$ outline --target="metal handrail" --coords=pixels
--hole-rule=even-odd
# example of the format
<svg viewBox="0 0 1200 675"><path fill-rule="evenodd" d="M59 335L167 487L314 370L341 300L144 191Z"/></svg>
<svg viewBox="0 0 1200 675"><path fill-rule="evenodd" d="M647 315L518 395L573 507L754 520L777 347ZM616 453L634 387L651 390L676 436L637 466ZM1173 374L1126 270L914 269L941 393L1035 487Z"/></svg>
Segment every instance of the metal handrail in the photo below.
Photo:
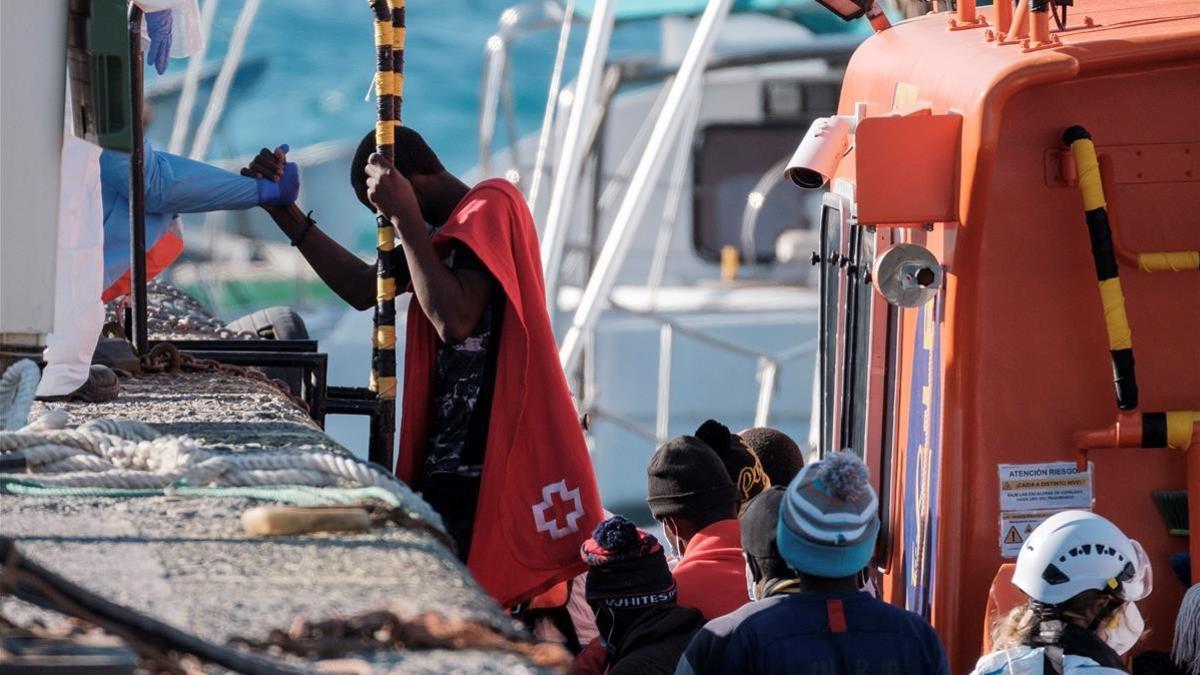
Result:
<svg viewBox="0 0 1200 675"><path fill-rule="evenodd" d="M755 376L759 383L759 390L755 408L754 426L765 426L768 422L781 366L785 363L815 352L818 342L815 338L773 355L749 348L685 325L652 311L634 309L610 299L610 308L653 322L659 326L659 366L657 376L657 387L655 428L652 433L633 420L602 409L590 400L585 405L588 414L597 419L607 419L632 432L659 443L666 442L669 431L673 342L675 333L681 334L718 349L755 360L757 366ZM587 338L588 345L594 343L594 328Z"/></svg>
<svg viewBox="0 0 1200 675"><path fill-rule="evenodd" d="M206 0L201 10L200 29L202 38L198 51L190 57L184 78L179 101L176 108L172 131L168 145L168 153L179 155L183 153L198 88L199 79L204 67L204 62L211 39L212 27L219 0Z"/></svg>
<svg viewBox="0 0 1200 675"><path fill-rule="evenodd" d="M773 164L762 174L752 190L747 196L747 201L743 213L740 235L742 250L742 258L745 264L756 265L758 261L756 235L758 221L767 198L771 192L781 181L790 158L786 156Z"/></svg>
<svg viewBox="0 0 1200 675"><path fill-rule="evenodd" d="M566 0L551 78L538 142L527 200L532 212L536 210L553 125L561 86L567 48L569 41L574 14L575 0Z"/></svg>
<svg viewBox="0 0 1200 675"><path fill-rule="evenodd" d="M241 61L249 34L262 0L247 0L243 6L236 21L225 57L213 87L203 116L196 130L189 158L202 161L206 154L217 125L224 111L230 89Z"/></svg>
<svg viewBox="0 0 1200 675"><path fill-rule="evenodd" d="M593 406L588 409L588 413L593 420L603 419L609 421L626 430L643 437L652 442L659 443L666 441L658 436L655 431L649 430L630 419L607 411L599 407Z"/></svg>
<svg viewBox="0 0 1200 675"><path fill-rule="evenodd" d="M647 281L653 297L657 294L666 273L666 267L679 210L683 202L684 186L683 181L672 181L668 190L655 242L655 246ZM672 172L674 176L686 176L687 165L691 161L690 142L694 135L698 124L703 90L697 85L691 95L694 99L693 106L680 131L679 147ZM620 177L614 177L614 182Z"/></svg>
<svg viewBox="0 0 1200 675"><path fill-rule="evenodd" d="M505 9L501 14L498 24L499 28L485 43L483 75L481 81L478 138L478 149L481 168L485 176L491 174L491 157L498 109L503 99L509 99L504 103L505 124L509 139L509 151L516 167L517 145L515 111L511 104L511 84L508 68L508 45L526 34L547 28L561 25L565 18L564 8L550 0L542 0L513 6Z"/></svg>

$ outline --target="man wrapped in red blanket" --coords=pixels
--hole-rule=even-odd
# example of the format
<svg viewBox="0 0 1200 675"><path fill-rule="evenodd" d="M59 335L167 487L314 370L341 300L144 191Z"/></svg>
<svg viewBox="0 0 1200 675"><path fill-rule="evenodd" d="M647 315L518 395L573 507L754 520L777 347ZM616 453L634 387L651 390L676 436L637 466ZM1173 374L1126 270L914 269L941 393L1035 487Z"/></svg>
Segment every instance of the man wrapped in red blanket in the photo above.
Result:
<svg viewBox="0 0 1200 675"><path fill-rule="evenodd" d="M470 188L447 171L417 132L397 126L395 137L395 164L373 153L373 133L364 138L352 163L351 180L361 201L389 219L399 235L394 266L399 289L407 285L413 294L407 316L398 476L418 489L439 513L477 581L501 604L509 607L583 571L578 550L602 516L597 487L577 414L559 360L546 306L537 237L531 215L520 192L505 180L491 179ZM320 231L313 220L294 207L273 209L272 216L322 278L350 304L362 310L374 306L374 270ZM274 175L284 155L264 150L249 168L254 174Z"/></svg>

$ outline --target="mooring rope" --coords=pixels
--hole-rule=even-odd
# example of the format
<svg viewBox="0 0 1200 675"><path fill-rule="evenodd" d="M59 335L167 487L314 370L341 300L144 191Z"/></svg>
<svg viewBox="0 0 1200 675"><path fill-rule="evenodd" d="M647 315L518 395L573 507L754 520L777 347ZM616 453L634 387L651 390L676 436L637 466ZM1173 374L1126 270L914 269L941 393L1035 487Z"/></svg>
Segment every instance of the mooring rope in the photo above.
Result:
<svg viewBox="0 0 1200 675"><path fill-rule="evenodd" d="M131 419L104 418L91 421L72 429L62 428L66 421L59 415L34 430L32 424L20 430L0 432L0 455L21 455L28 471L24 478L46 487L99 488L123 490L163 489L180 486L195 487L335 486L344 483L385 490L415 516L441 527L440 517L406 485L382 469L347 455L316 449L288 451L233 451L227 447L205 445L193 437L163 434L147 424Z"/></svg>
<svg viewBox="0 0 1200 675"><path fill-rule="evenodd" d="M39 367L32 360L22 359L9 366L0 377L0 430L9 430L18 429L26 425L28 415L33 403L37 387L41 376Z"/></svg>

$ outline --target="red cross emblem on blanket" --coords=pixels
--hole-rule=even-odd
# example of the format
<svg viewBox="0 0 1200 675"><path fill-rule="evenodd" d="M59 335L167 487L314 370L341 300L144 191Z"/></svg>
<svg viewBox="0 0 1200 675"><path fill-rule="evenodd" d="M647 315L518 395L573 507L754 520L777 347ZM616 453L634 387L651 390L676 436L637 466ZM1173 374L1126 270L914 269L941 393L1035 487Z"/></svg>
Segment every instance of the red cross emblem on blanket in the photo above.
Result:
<svg viewBox="0 0 1200 675"><path fill-rule="evenodd" d="M578 531L578 521L585 513L578 487L568 490L564 479L544 486L541 491L542 501L534 505L532 509L537 531L547 533L556 540ZM566 523L560 524L560 519Z"/></svg>

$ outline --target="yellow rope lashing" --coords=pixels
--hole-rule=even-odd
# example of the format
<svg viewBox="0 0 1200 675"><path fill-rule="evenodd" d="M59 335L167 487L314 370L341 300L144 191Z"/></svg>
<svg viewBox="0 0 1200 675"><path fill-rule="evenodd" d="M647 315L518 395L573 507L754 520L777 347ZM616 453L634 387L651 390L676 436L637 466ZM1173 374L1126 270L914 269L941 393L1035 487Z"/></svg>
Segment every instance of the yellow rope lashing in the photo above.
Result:
<svg viewBox="0 0 1200 675"><path fill-rule="evenodd" d="M394 278L390 277L379 277L377 280L377 294L376 296L378 300L389 300L394 299L396 292L396 283Z"/></svg>
<svg viewBox="0 0 1200 675"><path fill-rule="evenodd" d="M371 371L368 384L371 391L376 392L380 398L389 399L395 399L396 389L396 380L395 376L379 377L375 371Z"/></svg>
<svg viewBox="0 0 1200 675"><path fill-rule="evenodd" d="M1099 287L1107 331L1109 339L1110 350L1131 349L1132 345L1131 331L1126 313L1124 298L1119 278L1112 278L1099 282Z"/></svg>
<svg viewBox="0 0 1200 675"><path fill-rule="evenodd" d="M1085 210L1090 210L1106 206L1103 191L1098 161L1092 139L1080 139L1070 143L1070 148L1075 161L1078 184L1082 194Z"/></svg>
<svg viewBox="0 0 1200 675"><path fill-rule="evenodd" d="M1175 411L1166 413L1167 437L1167 445L1173 449L1188 450L1192 440L1194 425L1200 424L1200 411Z"/></svg>
<svg viewBox="0 0 1200 675"><path fill-rule="evenodd" d="M1172 272L1200 270L1200 251L1178 251L1176 252L1158 252L1138 253L1137 260L1139 269L1144 272Z"/></svg>

